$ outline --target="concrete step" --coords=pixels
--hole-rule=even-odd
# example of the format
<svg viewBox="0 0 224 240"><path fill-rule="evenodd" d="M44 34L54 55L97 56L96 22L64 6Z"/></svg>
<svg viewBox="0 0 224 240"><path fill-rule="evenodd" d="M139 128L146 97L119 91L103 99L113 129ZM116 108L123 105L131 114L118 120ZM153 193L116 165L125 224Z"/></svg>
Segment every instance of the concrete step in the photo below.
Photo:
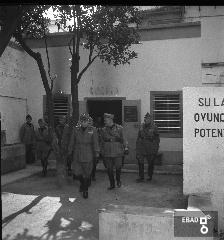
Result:
<svg viewBox="0 0 224 240"><path fill-rule="evenodd" d="M145 240L175 240L179 239L190 240L195 240L199 239L199 237L174 237L174 215L177 211L181 210L181 216L189 216L188 211L183 212L184 209L177 209L159 208L139 206L117 205L111 205L113 204L107 206L99 211L99 240L115 240L119 239L126 240L134 240L138 239ZM217 239L213 237L206 237L200 236L200 239L201 240L213 240ZM185 235L189 235L191 233L185 232Z"/></svg>
<svg viewBox="0 0 224 240"><path fill-rule="evenodd" d="M182 175L183 173L183 166L181 165L164 165L158 166L160 165L155 165L154 170L154 174L171 175ZM131 173L138 173L138 165L133 163L131 164L125 163L122 169L122 172ZM100 161L97 165L97 170L100 171L106 171L106 170L103 163ZM49 163L48 168L56 168L56 161L54 160L49 160ZM41 166L41 164L39 160L38 162L34 163L35 165L40 166ZM145 168L144 170L146 174L147 172L147 164L145 164Z"/></svg>
<svg viewBox="0 0 224 240"><path fill-rule="evenodd" d="M175 175L182 175L183 173L183 166L181 165L160 165L162 166L155 165L154 170L154 174ZM122 172L129 172L138 173L138 168L137 164L124 164L123 169L122 167ZM105 170L104 164L100 162L97 166L97 170L101 171ZM147 171L147 164L145 164L145 170L144 168L145 174Z"/></svg>

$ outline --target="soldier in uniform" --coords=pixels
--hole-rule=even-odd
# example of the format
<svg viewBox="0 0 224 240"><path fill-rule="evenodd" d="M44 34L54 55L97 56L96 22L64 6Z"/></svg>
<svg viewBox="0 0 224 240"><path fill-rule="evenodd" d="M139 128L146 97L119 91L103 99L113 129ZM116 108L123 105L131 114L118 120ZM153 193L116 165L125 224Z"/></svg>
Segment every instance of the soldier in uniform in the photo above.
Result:
<svg viewBox="0 0 224 240"><path fill-rule="evenodd" d="M34 127L31 121L32 121L32 117L28 114L26 117L26 123L23 124L20 131L20 136L21 142L25 144L26 159L26 163L33 163L35 160L34 148L35 142L35 132Z"/></svg>
<svg viewBox="0 0 224 240"><path fill-rule="evenodd" d="M107 170L108 175L110 183L110 187L108 187L108 190L111 190L115 188L115 183L113 171L114 165L116 169L116 178L117 186L121 188L121 181L120 179L122 163L122 156L124 155L124 151L127 150L127 143L124 138L123 133L123 127L113 122L114 116L115 115L111 114L105 113L104 116L105 127L103 128L101 132L102 146L102 152Z"/></svg>
<svg viewBox="0 0 224 240"><path fill-rule="evenodd" d="M80 117L80 122L81 126L78 126L74 128L72 134L68 149L68 153L71 154L73 150L74 151L73 155L72 170L74 170L74 174L79 177L80 183L80 192L83 192L83 196L84 198L88 198L88 189L92 170L93 162L94 157L98 157L99 155L99 149L97 132L96 131L93 127L89 126L89 118L88 114L82 114Z"/></svg>
<svg viewBox="0 0 224 240"><path fill-rule="evenodd" d="M68 176L72 175L71 165L72 161L72 154L68 155L68 147L72 132L72 131L74 127L72 116L69 116L67 122L64 127L61 142L61 150L63 157L64 155L65 162L65 166L67 170L67 174Z"/></svg>
<svg viewBox="0 0 224 240"><path fill-rule="evenodd" d="M58 139L58 143L61 148L61 143L63 132L65 126L66 120L66 116L62 116L59 118L59 122L57 126L56 127L55 131Z"/></svg>
<svg viewBox="0 0 224 240"><path fill-rule="evenodd" d="M98 159L95 155L93 161L93 166L91 174L90 184L91 184L91 180L95 181L96 180L95 177L96 167ZM89 116L89 125L92 129L93 127L95 132L96 131L97 133L97 137L98 135L98 134L97 130L95 126L93 126L93 121L92 117ZM99 144L99 140L98 138L98 142Z"/></svg>
<svg viewBox="0 0 224 240"><path fill-rule="evenodd" d="M144 118L144 122L141 126L139 130L137 139L136 144L136 157L138 161L139 171L139 178L135 181L138 182L143 182L144 180L144 160L146 159L148 163L148 181L151 181L152 179L153 172L154 168L154 163L156 156L158 152L160 139L157 126L154 124L149 113L147 112Z"/></svg>
<svg viewBox="0 0 224 240"><path fill-rule="evenodd" d="M42 168L43 168L42 172L43 176L46 176L47 172L48 158L50 154L52 140L47 127L43 119L39 119L38 121L39 127L36 131L37 150L37 158L41 160Z"/></svg>

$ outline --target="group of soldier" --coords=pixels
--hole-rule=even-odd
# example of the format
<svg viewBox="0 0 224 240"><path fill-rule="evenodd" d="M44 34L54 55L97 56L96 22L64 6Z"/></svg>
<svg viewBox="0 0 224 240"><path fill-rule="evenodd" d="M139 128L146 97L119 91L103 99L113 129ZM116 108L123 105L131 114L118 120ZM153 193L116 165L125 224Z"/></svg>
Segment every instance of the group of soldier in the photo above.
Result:
<svg viewBox="0 0 224 240"><path fill-rule="evenodd" d="M91 185L91 181L95 179L96 166L99 159L102 159L107 172L110 184L107 190L112 190L116 187L121 188L121 172L124 156L129 154L128 143L125 139L122 126L114 122L114 114L104 113L104 127L94 124L93 119L86 113L80 115L79 121L75 127L73 124L72 117L67 118L61 117L55 130L60 153L66 167L68 175L73 175L73 179L80 180L80 185L79 190L82 194L84 198L88 198L88 189ZM157 126L153 122L149 113L147 113L144 118L144 122L140 127L136 141L136 157L139 168L139 177L136 182L144 182L144 161L148 162L148 181L152 180L153 171L155 158L158 152L160 139ZM27 115L26 120L21 129L21 141L26 145L26 158L28 162L34 158L33 153L33 148L35 144L37 154L37 158L41 161L43 169L42 173L45 177L47 173L48 158L52 149L52 136L49 134L47 122L42 119L38 120L39 127L35 132L32 122L32 117ZM114 174L114 167L115 169L115 177Z"/></svg>

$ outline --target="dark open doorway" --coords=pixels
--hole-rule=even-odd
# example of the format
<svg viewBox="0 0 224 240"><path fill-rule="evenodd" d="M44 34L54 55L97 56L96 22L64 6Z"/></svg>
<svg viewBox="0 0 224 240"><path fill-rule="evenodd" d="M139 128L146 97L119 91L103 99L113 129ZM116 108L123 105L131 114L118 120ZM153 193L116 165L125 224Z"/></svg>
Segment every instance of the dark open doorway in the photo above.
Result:
<svg viewBox="0 0 224 240"><path fill-rule="evenodd" d="M89 115L92 117L94 122L95 122L101 118L100 121L101 126L105 125L104 124L104 120L103 117L104 113L109 113L114 114L114 122L118 124L122 125L122 100L87 100L87 106Z"/></svg>

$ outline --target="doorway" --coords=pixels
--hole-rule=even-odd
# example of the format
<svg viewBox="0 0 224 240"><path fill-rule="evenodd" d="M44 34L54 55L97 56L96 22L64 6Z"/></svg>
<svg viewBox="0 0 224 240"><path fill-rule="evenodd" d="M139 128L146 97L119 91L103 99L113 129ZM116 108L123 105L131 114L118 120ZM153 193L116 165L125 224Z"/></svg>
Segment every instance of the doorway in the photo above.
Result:
<svg viewBox="0 0 224 240"><path fill-rule="evenodd" d="M114 122L120 125L122 125L122 100L104 100L106 99L98 100L93 100L89 99L88 101L87 99L87 107L89 115L92 117L94 122L99 121L101 126L104 126L104 119L103 117L104 113L109 113L114 115Z"/></svg>

